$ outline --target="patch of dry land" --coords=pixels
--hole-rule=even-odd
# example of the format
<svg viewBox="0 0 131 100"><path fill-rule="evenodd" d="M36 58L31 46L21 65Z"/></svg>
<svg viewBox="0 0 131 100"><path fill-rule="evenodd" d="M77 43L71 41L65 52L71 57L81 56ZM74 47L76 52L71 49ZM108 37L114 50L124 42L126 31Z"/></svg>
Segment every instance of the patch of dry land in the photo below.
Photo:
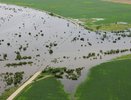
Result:
<svg viewBox="0 0 131 100"><path fill-rule="evenodd" d="M131 0L107 0L109 1L119 3L131 4Z"/></svg>

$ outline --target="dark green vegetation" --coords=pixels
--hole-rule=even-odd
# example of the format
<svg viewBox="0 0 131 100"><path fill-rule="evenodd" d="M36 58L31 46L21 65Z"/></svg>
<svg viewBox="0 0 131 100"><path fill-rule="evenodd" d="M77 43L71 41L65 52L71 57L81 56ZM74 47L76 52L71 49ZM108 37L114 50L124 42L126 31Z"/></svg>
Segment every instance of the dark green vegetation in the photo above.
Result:
<svg viewBox="0 0 131 100"><path fill-rule="evenodd" d="M75 95L77 100L131 100L131 94L130 96L131 90L131 71L131 60L129 59L125 59L127 60L118 60L101 64L95 67L90 70L90 74L88 76L87 80L79 86L77 90L76 95Z"/></svg>
<svg viewBox="0 0 131 100"><path fill-rule="evenodd" d="M27 64L31 66L33 62L29 61L30 62L24 62L12 63L7 63L5 67L15 67L24 65L28 65Z"/></svg>
<svg viewBox="0 0 131 100"><path fill-rule="evenodd" d="M127 4L122 4L110 2L108 2L105 0L0 0L0 2L7 3L15 4L23 6L26 6L39 9L42 10L44 10L52 12L51 15L55 15L52 13L55 13L61 15L65 17L70 17L76 19L78 19L86 23L85 24L85 25L92 28L101 29L106 30L104 29L111 30L118 30L125 29L131 27L130 22L131 24L131 15L130 10L131 12L131 6ZM126 22L130 24L125 25L120 23L116 24L118 22ZM102 18L105 20L97 19L91 19L94 18ZM113 23L115 24L112 24Z"/></svg>
<svg viewBox="0 0 131 100"><path fill-rule="evenodd" d="M24 72L18 72L14 73L6 72L7 73L2 73L0 76L1 76L3 81L4 81L6 86L14 86L12 87L11 87L5 90L5 92L1 94L0 99L1 100L5 100L14 92L19 88L19 85L21 82L22 81Z"/></svg>
<svg viewBox="0 0 131 100"><path fill-rule="evenodd" d="M61 81L59 81L52 77L44 79L43 80L37 81L26 87L27 88L23 90L21 94L20 94L14 99L17 100L39 100L37 99L42 100L69 100L69 98L68 94L65 93L63 87L60 82Z"/></svg>
<svg viewBox="0 0 131 100"><path fill-rule="evenodd" d="M72 80L77 80L81 75L81 71L83 70L83 66L82 68L70 69L65 68L67 67L59 68L48 67L46 68L42 71L42 74L47 74L52 75L57 78L66 78Z"/></svg>
<svg viewBox="0 0 131 100"><path fill-rule="evenodd" d="M15 67L24 65L28 65L27 64L31 66L33 63L32 61L22 61L20 62L8 63L4 66L7 67ZM18 61L23 60L29 60L33 58L30 56L23 56L19 53L21 52L14 52L16 53L16 57L15 60L20 60ZM7 55L6 56L7 58Z"/></svg>
<svg viewBox="0 0 131 100"><path fill-rule="evenodd" d="M3 81L5 81L6 85L14 85L15 86L21 83L21 80L22 82L24 72L20 72L12 73L7 72L0 75L3 77Z"/></svg>
<svg viewBox="0 0 131 100"><path fill-rule="evenodd" d="M53 49L52 48L57 46L58 44L54 42L55 43L51 43L45 46L47 49L48 47L48 50L49 54L53 54ZM51 13L50 15L52 15Z"/></svg>
<svg viewBox="0 0 131 100"><path fill-rule="evenodd" d="M131 48L127 49L113 49L105 51L101 50L100 50L98 54L97 52L97 54L93 52L88 54L87 56L83 56L83 59L88 59L92 60L97 59L102 59L103 56L113 55L117 54L121 54L127 52L131 52ZM129 55L124 56L127 58L131 56ZM122 58L124 57L123 55ZM121 58L121 57L120 56L120 58Z"/></svg>
<svg viewBox="0 0 131 100"><path fill-rule="evenodd" d="M104 55L108 55L115 54L123 53L129 51L131 52L131 49L124 49L118 50L120 49L114 50L113 49L105 52L104 51Z"/></svg>
<svg viewBox="0 0 131 100"><path fill-rule="evenodd" d="M0 61L2 61L9 60L7 58L7 54L0 54L0 58L1 56Z"/></svg>
<svg viewBox="0 0 131 100"><path fill-rule="evenodd" d="M32 57L30 56L21 56L20 52L16 52L16 59L14 60L21 60L32 59Z"/></svg>

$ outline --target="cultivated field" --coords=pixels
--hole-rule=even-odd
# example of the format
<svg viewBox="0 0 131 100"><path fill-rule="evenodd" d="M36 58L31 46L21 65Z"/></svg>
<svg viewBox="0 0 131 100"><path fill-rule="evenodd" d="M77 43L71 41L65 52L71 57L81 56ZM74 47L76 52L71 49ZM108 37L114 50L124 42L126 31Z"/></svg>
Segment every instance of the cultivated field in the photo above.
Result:
<svg viewBox="0 0 131 100"><path fill-rule="evenodd" d="M30 85L25 89L23 90L21 94L16 97L15 100L39 100L37 99L42 100L69 100L69 98L68 94L65 93L63 87L60 82L61 81L59 81L54 78L45 78L47 79L40 80L35 82Z"/></svg>
<svg viewBox="0 0 131 100"><path fill-rule="evenodd" d="M131 90L131 83L130 85L131 79L131 60L129 59L125 59L127 60L120 60L104 63L97 66L91 69L87 79L84 83L81 84L77 90L76 95L77 100L131 100L131 94L130 96Z"/></svg>

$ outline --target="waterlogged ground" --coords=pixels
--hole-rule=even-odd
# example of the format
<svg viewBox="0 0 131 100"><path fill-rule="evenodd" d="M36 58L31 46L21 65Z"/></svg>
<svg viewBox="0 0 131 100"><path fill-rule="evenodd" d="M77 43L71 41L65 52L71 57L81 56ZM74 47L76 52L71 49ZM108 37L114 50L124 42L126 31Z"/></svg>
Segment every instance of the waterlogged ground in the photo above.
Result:
<svg viewBox="0 0 131 100"><path fill-rule="evenodd" d="M72 68L85 67L80 78L76 81L65 79L61 80L64 85L66 91L70 92L74 92L76 87L80 83L84 80L89 69L91 67L118 56L130 53L131 49L131 34L130 30L118 32L94 32L86 30L77 24L62 18L55 17L50 15L45 12L40 11L11 5L0 4L0 68L1 77L0 86L0 93L2 93L5 89L9 88L5 80L11 75L12 79L17 76L14 74L17 72L23 72L23 78L22 82L23 82L36 72L43 69L48 66L57 67L65 67ZM13 87L13 84L9 85Z"/></svg>

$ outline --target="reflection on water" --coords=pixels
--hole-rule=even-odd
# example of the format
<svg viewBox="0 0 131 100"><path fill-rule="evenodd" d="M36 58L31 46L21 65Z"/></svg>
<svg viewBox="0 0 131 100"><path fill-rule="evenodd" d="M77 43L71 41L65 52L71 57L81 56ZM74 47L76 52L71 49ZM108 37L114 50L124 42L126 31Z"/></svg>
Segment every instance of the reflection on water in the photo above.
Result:
<svg viewBox="0 0 131 100"><path fill-rule="evenodd" d="M24 78L22 82L26 80L32 75L39 70L43 70L46 66L65 67L72 68L85 67L80 78L76 81L64 79L61 80L64 85L66 91L70 92L74 92L76 87L80 83L85 79L87 73L91 67L111 59L118 56L130 53L131 43L131 31L113 32L94 32L86 30L77 24L71 22L67 20L60 18L51 16L46 13L31 9L10 5L0 4L0 66L1 68L0 73L12 72L12 73L24 71ZM107 55L103 53L105 52L112 49L115 50L120 49L118 50L122 50L129 49L125 52L120 52L116 54L111 54ZM1 94L7 87L1 76L0 87ZM29 64L30 61L33 64ZM25 63L22 66L21 63ZM19 59L15 59L18 57Z"/></svg>

